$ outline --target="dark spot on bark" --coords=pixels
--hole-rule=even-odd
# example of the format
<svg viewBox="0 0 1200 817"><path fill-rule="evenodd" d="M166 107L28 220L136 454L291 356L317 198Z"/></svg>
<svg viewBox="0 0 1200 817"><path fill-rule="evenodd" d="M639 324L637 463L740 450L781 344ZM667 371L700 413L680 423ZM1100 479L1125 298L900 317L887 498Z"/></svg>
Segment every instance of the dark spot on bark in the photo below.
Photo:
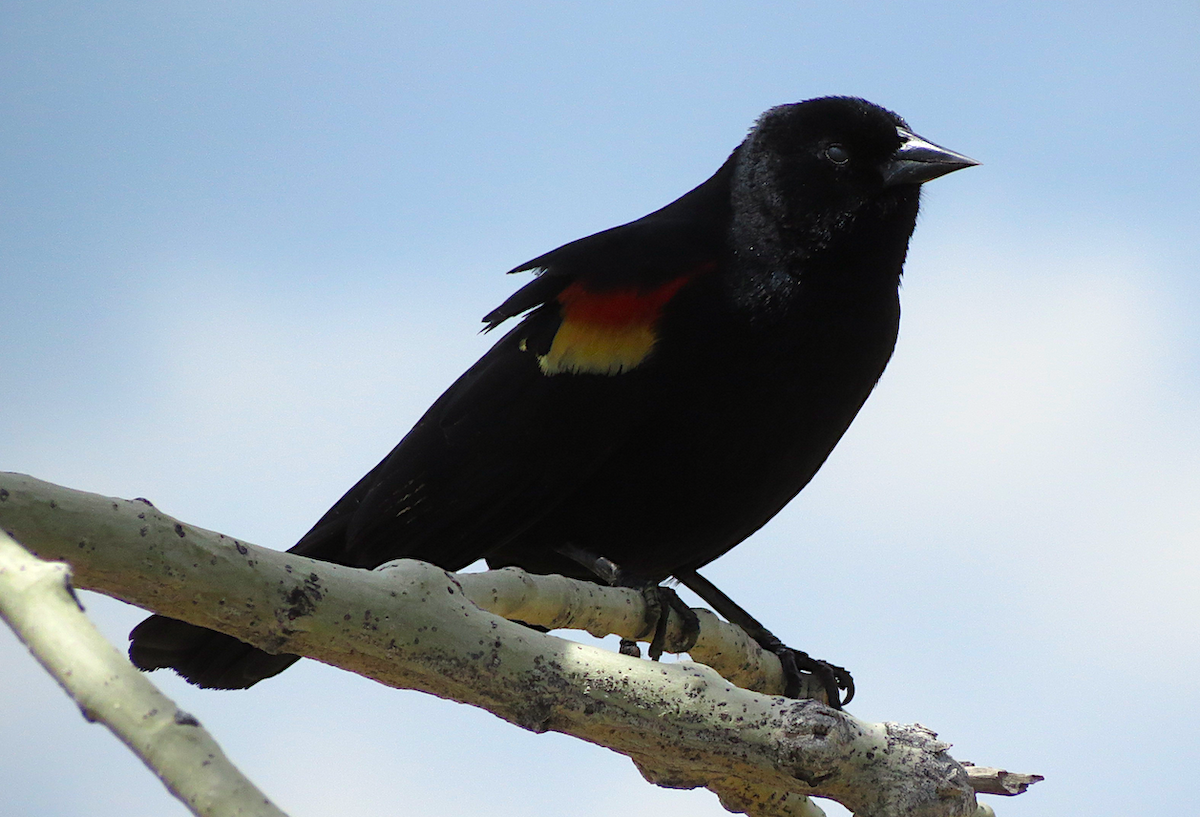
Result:
<svg viewBox="0 0 1200 817"><path fill-rule="evenodd" d="M313 572L305 580L304 585L307 592L312 595L315 600L319 601L324 597L319 583L319 576Z"/></svg>
<svg viewBox="0 0 1200 817"><path fill-rule="evenodd" d="M140 502L150 507L154 507L153 503L149 500L143 497L138 497L133 500L135 502Z"/></svg>
<svg viewBox="0 0 1200 817"><path fill-rule="evenodd" d="M199 727L200 725L199 721L191 714L178 709L174 715L174 721L177 725L186 726L192 726Z"/></svg>
<svg viewBox="0 0 1200 817"><path fill-rule="evenodd" d="M248 548L239 542L235 542L235 547L239 554L244 556L248 554Z"/></svg>
<svg viewBox="0 0 1200 817"><path fill-rule="evenodd" d="M185 538L185 533L183 528L181 524L177 523L174 527L175 533L181 538Z"/></svg>
<svg viewBox="0 0 1200 817"><path fill-rule="evenodd" d="M286 601L289 606L286 614L289 621L311 614L315 608L315 603L307 594L304 589L300 587L296 587L287 595Z"/></svg>
<svg viewBox="0 0 1200 817"><path fill-rule="evenodd" d="M49 504L52 509L56 509L58 506L57 500L51 499L49 503Z"/></svg>
<svg viewBox="0 0 1200 817"><path fill-rule="evenodd" d="M8 497L9 497L9 493L7 489L0 488L0 502L7 501Z"/></svg>

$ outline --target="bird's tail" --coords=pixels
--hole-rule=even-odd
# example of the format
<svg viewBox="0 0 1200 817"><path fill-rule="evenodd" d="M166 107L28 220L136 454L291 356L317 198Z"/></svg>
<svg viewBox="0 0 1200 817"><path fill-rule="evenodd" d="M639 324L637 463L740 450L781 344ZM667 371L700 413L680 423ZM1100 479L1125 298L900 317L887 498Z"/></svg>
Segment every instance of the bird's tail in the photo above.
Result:
<svg viewBox="0 0 1200 817"><path fill-rule="evenodd" d="M136 626L130 634L129 657L138 668L146 671L162 668L172 668L188 681L202 688L225 689L244 689L279 673L299 660L299 656L287 654L273 655L227 635L195 625L154 614Z"/></svg>
<svg viewBox="0 0 1200 817"><path fill-rule="evenodd" d="M160 615L153 615L141 622L130 633L129 657L137 667L146 671L162 668L173 669L191 683L203 688L224 689L244 689L281 672L299 660L299 656L288 654L273 655L227 635ZM372 485L377 466L344 495L288 553L350 566L373 568L392 556L374 562L351 559L352 549L347 546L348 528L363 497Z"/></svg>

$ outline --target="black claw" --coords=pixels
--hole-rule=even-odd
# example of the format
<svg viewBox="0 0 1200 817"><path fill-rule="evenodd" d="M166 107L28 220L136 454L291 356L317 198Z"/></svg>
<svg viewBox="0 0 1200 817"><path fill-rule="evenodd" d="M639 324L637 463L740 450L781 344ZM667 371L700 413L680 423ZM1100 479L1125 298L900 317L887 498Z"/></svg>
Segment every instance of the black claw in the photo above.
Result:
<svg viewBox="0 0 1200 817"><path fill-rule="evenodd" d="M783 672L785 687L782 695L789 698L798 698L800 694L802 677L802 673L798 667L795 652L785 647L781 647L775 653L780 660Z"/></svg>
<svg viewBox="0 0 1200 817"><path fill-rule="evenodd" d="M642 593L646 600L647 620L654 617L654 633L649 645L647 653L649 658L654 661L658 661L664 650L667 625L669 618L670 600L667 595L670 591L660 586L647 587Z"/></svg>
<svg viewBox="0 0 1200 817"><path fill-rule="evenodd" d="M815 676L823 686L829 705L835 709L841 709L854 698L854 684L851 674L843 668L811 657L807 653L789 648L779 643L766 647L780 658L785 678L784 696L794 698L799 696L803 676L807 674ZM841 695L841 689L848 690L845 699Z"/></svg>
<svg viewBox="0 0 1200 817"><path fill-rule="evenodd" d="M668 614L664 613L659 616L655 629L654 635L648 647L647 655L653 661L659 661L664 651Z"/></svg>
<svg viewBox="0 0 1200 817"><path fill-rule="evenodd" d="M855 693L855 685L852 676L849 671L844 668L833 665L828 665L834 669L838 687L847 691L841 702L843 708L853 700Z"/></svg>
<svg viewBox="0 0 1200 817"><path fill-rule="evenodd" d="M620 639L619 653L630 657L641 658L641 650L639 645L635 640L629 639Z"/></svg>

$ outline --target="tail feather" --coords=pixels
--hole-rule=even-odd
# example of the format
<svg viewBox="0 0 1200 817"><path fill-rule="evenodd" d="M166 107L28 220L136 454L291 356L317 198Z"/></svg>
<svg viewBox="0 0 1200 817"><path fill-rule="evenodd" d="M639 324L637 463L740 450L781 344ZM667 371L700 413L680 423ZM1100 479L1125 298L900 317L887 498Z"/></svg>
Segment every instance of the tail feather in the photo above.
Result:
<svg viewBox="0 0 1200 817"><path fill-rule="evenodd" d="M299 660L299 656L287 654L273 655L234 638L205 628L155 614L137 625L130 634L129 657L138 669L147 670L170 668L192 683L203 688L224 689L244 689L279 673Z"/></svg>

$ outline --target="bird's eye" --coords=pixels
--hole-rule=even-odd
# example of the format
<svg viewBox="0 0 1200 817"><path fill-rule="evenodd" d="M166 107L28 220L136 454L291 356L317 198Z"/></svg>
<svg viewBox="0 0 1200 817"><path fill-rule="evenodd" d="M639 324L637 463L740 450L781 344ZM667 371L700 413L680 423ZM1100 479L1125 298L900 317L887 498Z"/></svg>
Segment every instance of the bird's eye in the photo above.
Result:
<svg viewBox="0 0 1200 817"><path fill-rule="evenodd" d="M824 152L824 157L836 165L843 165L849 161L850 156L848 151L841 145L837 143L827 146Z"/></svg>

